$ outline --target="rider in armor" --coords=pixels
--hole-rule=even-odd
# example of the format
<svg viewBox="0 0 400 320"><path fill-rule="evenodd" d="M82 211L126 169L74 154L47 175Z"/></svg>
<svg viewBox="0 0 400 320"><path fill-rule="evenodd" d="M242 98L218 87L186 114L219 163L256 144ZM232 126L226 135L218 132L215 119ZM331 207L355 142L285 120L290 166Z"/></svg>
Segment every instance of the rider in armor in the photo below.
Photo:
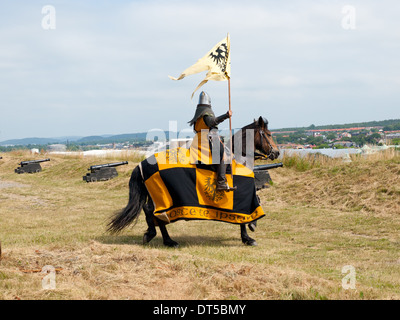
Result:
<svg viewBox="0 0 400 320"><path fill-rule="evenodd" d="M202 145L199 141L202 137L208 141L207 146L205 146L211 150L212 160L212 164L217 165L217 190L223 190L228 191L236 189L234 188L230 188L227 183L226 174L227 165L224 160L224 145L218 134L218 129L217 125L232 116L232 110L216 118L211 106L211 97L204 91L200 93L199 100L194 117L189 123L192 127L193 124L196 135L194 139L195 144Z"/></svg>

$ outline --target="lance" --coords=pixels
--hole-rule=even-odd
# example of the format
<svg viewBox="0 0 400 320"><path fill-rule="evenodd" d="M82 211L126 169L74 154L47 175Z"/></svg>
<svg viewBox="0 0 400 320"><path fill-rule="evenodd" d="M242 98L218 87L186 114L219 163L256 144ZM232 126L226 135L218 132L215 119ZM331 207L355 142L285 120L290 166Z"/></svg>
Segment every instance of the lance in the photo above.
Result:
<svg viewBox="0 0 400 320"><path fill-rule="evenodd" d="M229 159L231 167L231 172L232 184L233 182L233 152L232 147L233 149L232 140L232 118L230 115L229 119L229 123L230 141L230 152ZM231 111L231 90L230 81L230 77L228 77L228 87L229 105L229 111Z"/></svg>
<svg viewBox="0 0 400 320"><path fill-rule="evenodd" d="M230 115L229 120L229 126L230 140L229 138L230 144L230 149L229 161L231 166L231 170L232 186L234 189L233 182L233 154L232 129L232 118ZM225 71L225 75L228 80L228 89L229 107L229 111L232 111L231 102L231 90L230 79L230 75L228 75L227 71ZM230 47L229 34L228 32L227 37L227 43L229 50L228 48L226 60L228 63L229 61Z"/></svg>

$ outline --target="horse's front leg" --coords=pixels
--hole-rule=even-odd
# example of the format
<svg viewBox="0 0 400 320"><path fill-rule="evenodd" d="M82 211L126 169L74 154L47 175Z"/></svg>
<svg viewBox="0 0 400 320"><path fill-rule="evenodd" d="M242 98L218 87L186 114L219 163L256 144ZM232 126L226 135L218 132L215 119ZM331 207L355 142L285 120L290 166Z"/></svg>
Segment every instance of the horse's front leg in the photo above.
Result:
<svg viewBox="0 0 400 320"><path fill-rule="evenodd" d="M255 232L255 230L257 226L257 221L258 220L254 221L248 224L248 228L253 232ZM256 194L256 195L259 205L261 205L261 200L258 194Z"/></svg>
<svg viewBox="0 0 400 320"><path fill-rule="evenodd" d="M175 248L179 247L179 244L175 241L171 239L166 228L166 223L163 221L158 219L158 223L160 230L162 234L163 240L163 244L166 246L170 247Z"/></svg>
<svg viewBox="0 0 400 320"><path fill-rule="evenodd" d="M241 237L242 241L245 245L252 246L257 246L257 242L253 239L247 234L246 225L247 224L241 224L240 227L241 233Z"/></svg>
<svg viewBox="0 0 400 320"><path fill-rule="evenodd" d="M255 230L257 226L257 221L254 221L248 224L248 228L253 232L255 232Z"/></svg>

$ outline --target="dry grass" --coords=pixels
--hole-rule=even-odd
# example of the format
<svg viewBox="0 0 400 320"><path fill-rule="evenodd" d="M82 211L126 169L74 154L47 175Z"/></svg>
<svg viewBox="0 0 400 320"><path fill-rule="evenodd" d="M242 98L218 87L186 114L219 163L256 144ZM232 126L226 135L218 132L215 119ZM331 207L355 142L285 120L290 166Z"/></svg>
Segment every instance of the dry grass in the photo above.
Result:
<svg viewBox="0 0 400 320"><path fill-rule="evenodd" d="M255 237L260 246L252 248L241 245L238 226L206 221L178 222L169 226L170 235L181 244L179 249L165 249L159 236L146 246L141 245L143 232L147 229L142 214L137 225L118 236L111 236L105 233L105 222L111 213L125 205L128 197L128 182L134 163L118 168L119 177L106 182L86 184L81 179L95 159L52 156L51 162L43 163L43 172L32 175L18 175L12 172L19 162L27 158L27 154L16 152L4 154L0 164L0 240L2 244L2 257L0 263L0 299L400 299L400 263L398 230L400 229L399 193L400 157L394 153L367 158L354 158L352 163L332 162L315 162L306 169L291 165L271 171L274 186L261 192L262 204L268 216L259 221ZM47 264L58 268L55 290L43 290L41 282L44 275L38 272ZM346 265L353 265L357 273L356 289L343 290L341 268Z"/></svg>
<svg viewBox="0 0 400 320"><path fill-rule="evenodd" d="M282 177L285 186L277 196L281 198L286 198L289 202L306 206L321 207L326 207L344 210L368 212L393 218L400 218L400 185L399 181L400 167L400 152L390 149L384 152L379 152L368 156L356 155L351 156L352 162L348 163L344 162L340 159L335 159L319 156L306 158L292 157L283 160L285 167L293 170L287 171L286 177ZM295 175L288 176L288 173L295 171ZM295 195L292 190L296 190Z"/></svg>
<svg viewBox="0 0 400 320"><path fill-rule="evenodd" d="M110 152L100 155L96 155L84 154L84 152L70 152L63 154L56 154L58 153L50 154L45 154L48 156L54 156L58 158L71 159L85 159L83 158L90 159L96 161L112 160L125 161L131 161L136 163L141 161L145 159L145 156L137 151L133 150L115 150L114 152ZM114 150L109 150L112 151Z"/></svg>

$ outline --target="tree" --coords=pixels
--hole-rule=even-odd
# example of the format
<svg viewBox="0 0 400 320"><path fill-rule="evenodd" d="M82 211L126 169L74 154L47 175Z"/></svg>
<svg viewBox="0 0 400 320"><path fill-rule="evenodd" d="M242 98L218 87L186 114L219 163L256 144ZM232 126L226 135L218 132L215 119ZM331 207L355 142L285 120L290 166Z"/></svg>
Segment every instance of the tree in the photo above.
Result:
<svg viewBox="0 0 400 320"><path fill-rule="evenodd" d="M380 134L376 133L374 133L370 135L365 138L367 142L368 143L372 144L376 144L379 139L381 138Z"/></svg>
<svg viewBox="0 0 400 320"><path fill-rule="evenodd" d="M335 133L331 132L327 135L327 139L329 140L333 140L336 139L337 135Z"/></svg>

